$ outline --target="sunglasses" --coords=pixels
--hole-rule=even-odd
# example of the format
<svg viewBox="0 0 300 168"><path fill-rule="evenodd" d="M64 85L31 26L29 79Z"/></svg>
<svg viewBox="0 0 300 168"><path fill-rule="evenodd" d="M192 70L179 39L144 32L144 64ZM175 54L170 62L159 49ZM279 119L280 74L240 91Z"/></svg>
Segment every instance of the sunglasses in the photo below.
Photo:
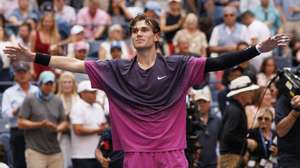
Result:
<svg viewBox="0 0 300 168"><path fill-rule="evenodd" d="M236 15L232 14L224 14L224 17L234 17Z"/></svg>
<svg viewBox="0 0 300 168"><path fill-rule="evenodd" d="M263 121L261 120L270 121L272 120L268 117L258 117L258 119L257 117L258 121Z"/></svg>

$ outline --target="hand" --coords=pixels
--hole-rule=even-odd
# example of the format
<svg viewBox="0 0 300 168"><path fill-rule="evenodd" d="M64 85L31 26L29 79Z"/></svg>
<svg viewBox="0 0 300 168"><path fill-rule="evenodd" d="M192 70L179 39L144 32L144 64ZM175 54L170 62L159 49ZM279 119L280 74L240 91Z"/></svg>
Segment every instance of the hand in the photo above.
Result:
<svg viewBox="0 0 300 168"><path fill-rule="evenodd" d="M99 126L98 130L98 134L102 134L105 129L109 127L107 123L101 123Z"/></svg>
<svg viewBox="0 0 300 168"><path fill-rule="evenodd" d="M258 47L259 51L263 52L267 52L272 50L277 47L286 46L287 46L290 40L290 38L286 35L282 34L278 34L276 35L275 35L262 42L259 43L257 47Z"/></svg>
<svg viewBox="0 0 300 168"><path fill-rule="evenodd" d="M100 158L100 162L103 168L109 168L109 164L110 160L109 158L101 157Z"/></svg>
<svg viewBox="0 0 300 168"><path fill-rule="evenodd" d="M269 150L271 151L271 154L272 156L276 156L278 153L278 148L276 146L272 145L271 146Z"/></svg>
<svg viewBox="0 0 300 168"><path fill-rule="evenodd" d="M292 107L295 108L300 109L300 95L297 95L293 97L290 103L291 103Z"/></svg>
<svg viewBox="0 0 300 168"><path fill-rule="evenodd" d="M46 121L46 127L48 128L56 131L57 129L57 125L52 122L48 121Z"/></svg>
<svg viewBox="0 0 300 168"><path fill-rule="evenodd" d="M26 48L19 43L18 42L18 46L6 46L4 50L3 50L5 54L7 54L8 57L13 60L16 60L30 62L34 61L35 57L35 53L31 52L30 49Z"/></svg>

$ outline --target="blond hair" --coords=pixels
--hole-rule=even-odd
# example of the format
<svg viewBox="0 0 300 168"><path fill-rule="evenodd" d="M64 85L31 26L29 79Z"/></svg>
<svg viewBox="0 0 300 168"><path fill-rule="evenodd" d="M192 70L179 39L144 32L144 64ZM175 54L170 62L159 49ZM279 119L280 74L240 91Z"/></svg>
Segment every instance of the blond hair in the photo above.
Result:
<svg viewBox="0 0 300 168"><path fill-rule="evenodd" d="M46 17L51 17L52 21L53 21L53 25L51 29L50 36L51 40L50 38L50 43L53 44L58 42L60 38L60 37L56 23L54 14L51 12L45 12L43 16L41 18L39 23L38 24L37 30L39 31L43 31L45 28L43 24L44 21Z"/></svg>

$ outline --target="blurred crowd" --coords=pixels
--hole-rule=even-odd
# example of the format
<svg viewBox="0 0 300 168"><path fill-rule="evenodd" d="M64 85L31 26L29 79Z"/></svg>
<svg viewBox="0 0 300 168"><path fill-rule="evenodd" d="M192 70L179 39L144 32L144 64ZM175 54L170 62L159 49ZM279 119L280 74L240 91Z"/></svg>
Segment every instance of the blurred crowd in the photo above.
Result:
<svg viewBox="0 0 300 168"><path fill-rule="evenodd" d="M2 103L1 107L0 136L1 148L0 161L13 168L36 167L63 167L67 168L74 167L120 167L122 163L122 152L116 153L111 152L111 135L109 129L109 107L107 97L103 91L92 89L87 74L72 73L35 64L29 64L15 60L11 60L2 52L5 46L19 44L36 52L72 57L82 60L97 59L101 60L126 59L132 59L135 55L135 50L131 44L129 26L130 20L138 14L142 13L157 20L160 24L161 36L157 51L165 56L178 55L201 57L217 57L227 52L237 52L243 50L264 40L275 34L284 33L290 35L291 41L288 47L280 48L268 53L264 53L247 62L226 70L208 74L203 85L191 88L187 98L188 124L188 146L187 155L192 167L216 167L218 163L220 134L222 134L222 119L229 99L225 96L230 92L229 83L240 76L248 76L251 81L260 87L253 97L253 105L246 106L247 124L251 134L248 138L259 144L261 139L269 143L267 152L261 149L261 145L257 145L250 149L245 158L249 167L257 167L262 159L270 161L275 166L278 152L276 141L275 122L275 105L279 94L275 84L268 85L269 81L276 75L278 69L285 67L296 67L300 62L300 28L300 0L133 0L0 0L0 92Z"/></svg>

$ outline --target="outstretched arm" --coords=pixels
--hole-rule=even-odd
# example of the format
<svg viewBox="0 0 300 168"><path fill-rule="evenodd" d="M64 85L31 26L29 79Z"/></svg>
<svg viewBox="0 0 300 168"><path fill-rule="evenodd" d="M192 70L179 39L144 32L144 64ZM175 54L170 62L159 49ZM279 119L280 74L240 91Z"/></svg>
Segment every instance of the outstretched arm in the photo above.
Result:
<svg viewBox="0 0 300 168"><path fill-rule="evenodd" d="M84 73L85 73L84 61L69 57L63 56L52 56L38 55L35 53L30 51L30 49L26 48L19 44L18 45L17 47L13 46L8 46L4 49L4 53L8 55L8 57L14 60L19 60L29 62L36 62L36 60L40 60L42 59L45 64L42 64L54 68L56 68L73 72Z"/></svg>
<svg viewBox="0 0 300 168"><path fill-rule="evenodd" d="M249 60L258 55L261 53L270 51L277 47L281 46L285 46L288 44L289 40L288 36L284 35L276 35L272 37L271 37L255 46L249 48L243 51L224 54L216 58L208 58L206 64L205 68L205 72L208 72L222 70L238 65L243 62Z"/></svg>

